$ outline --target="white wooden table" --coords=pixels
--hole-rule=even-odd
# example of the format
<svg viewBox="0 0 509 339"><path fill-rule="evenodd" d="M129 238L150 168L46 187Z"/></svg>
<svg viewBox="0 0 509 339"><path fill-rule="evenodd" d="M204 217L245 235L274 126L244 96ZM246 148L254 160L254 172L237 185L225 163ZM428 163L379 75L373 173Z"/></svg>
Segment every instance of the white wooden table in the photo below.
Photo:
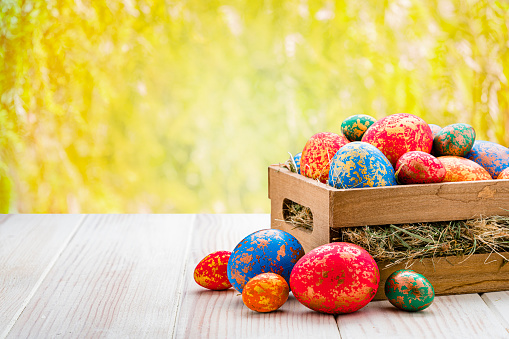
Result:
<svg viewBox="0 0 509 339"><path fill-rule="evenodd" d="M0 338L230 338L509 338L509 292L437 297L431 307L417 314L398 311L386 301L373 302L356 313L338 316L316 313L302 306L291 294L287 303L278 311L266 314L253 312L243 305L241 298L234 289L218 292L204 290L193 281L193 272L196 265L205 255L217 250L232 250L243 237L257 230L271 227L269 215L14 215L0 217Z"/></svg>

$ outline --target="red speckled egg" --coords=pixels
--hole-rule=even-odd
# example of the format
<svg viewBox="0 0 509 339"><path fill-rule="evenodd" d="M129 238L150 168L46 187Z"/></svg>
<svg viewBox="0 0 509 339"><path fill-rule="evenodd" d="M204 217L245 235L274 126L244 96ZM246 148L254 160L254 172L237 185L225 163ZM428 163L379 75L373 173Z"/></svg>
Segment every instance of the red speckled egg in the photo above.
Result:
<svg viewBox="0 0 509 339"><path fill-rule="evenodd" d="M484 168L473 161L468 159L456 156L444 156L436 158L442 163L446 170L446 174L443 182L468 181L487 180L491 180L492 178L488 172Z"/></svg>
<svg viewBox="0 0 509 339"><path fill-rule="evenodd" d="M442 182L446 174L446 171L442 163L433 156L427 153L419 151L414 151L406 153L399 158L396 167L396 176L399 184L412 184L435 183Z"/></svg>
<svg viewBox="0 0 509 339"><path fill-rule="evenodd" d="M262 273L249 280L249 281L245 286L242 292L242 299L245 305L252 310L259 312L269 312L274 311L281 307L286 301L289 295L289 287L285 279L279 275L274 273Z"/></svg>
<svg viewBox="0 0 509 339"><path fill-rule="evenodd" d="M315 179L319 179L321 182L326 183L328 178L331 160L338 150L349 142L345 136L329 132L322 132L314 135L308 140L302 152L300 165L301 173L306 176Z"/></svg>
<svg viewBox="0 0 509 339"><path fill-rule="evenodd" d="M337 242L320 246L312 250L303 256L293 268L290 278L290 287L297 300L305 306L316 311L332 314L341 314L355 312L369 303L376 294L380 278L378 267L375 261L367 251L353 243Z"/></svg>
<svg viewBox="0 0 509 339"><path fill-rule="evenodd" d="M497 178L498 179L509 179L509 168L507 168L501 172L500 173Z"/></svg>
<svg viewBox="0 0 509 339"><path fill-rule="evenodd" d="M196 267L194 273L194 280L202 287L213 290L222 290L230 288L232 286L228 279L227 270L227 265L231 252L227 251L218 251L210 254L200 261Z"/></svg>
<svg viewBox="0 0 509 339"><path fill-rule="evenodd" d="M369 143L381 150L395 168L397 160L405 153L412 151L422 151L430 154L433 143L433 137L432 132L428 124L421 118L411 114L401 113L388 116L377 121L364 133L362 141Z"/></svg>

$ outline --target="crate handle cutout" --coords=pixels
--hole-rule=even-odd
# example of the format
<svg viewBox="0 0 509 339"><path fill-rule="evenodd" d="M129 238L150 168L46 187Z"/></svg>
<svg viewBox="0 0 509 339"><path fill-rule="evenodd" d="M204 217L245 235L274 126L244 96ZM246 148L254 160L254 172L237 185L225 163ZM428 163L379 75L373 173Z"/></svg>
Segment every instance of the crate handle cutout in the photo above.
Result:
<svg viewBox="0 0 509 339"><path fill-rule="evenodd" d="M312 212L310 208L297 203L284 197L282 207L282 213L284 221L292 226L301 230L308 233L312 233L313 229L313 216Z"/></svg>

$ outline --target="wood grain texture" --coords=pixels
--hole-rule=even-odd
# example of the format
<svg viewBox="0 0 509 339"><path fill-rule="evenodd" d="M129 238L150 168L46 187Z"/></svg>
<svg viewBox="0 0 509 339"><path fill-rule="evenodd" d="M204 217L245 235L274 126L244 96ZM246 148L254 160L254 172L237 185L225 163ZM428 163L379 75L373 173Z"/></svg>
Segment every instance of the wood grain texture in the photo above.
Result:
<svg viewBox="0 0 509 339"><path fill-rule="evenodd" d="M0 216L0 339L6 335L36 291L42 280L75 233L83 216L71 215L56 216L52 215L11 215L9 216Z"/></svg>
<svg viewBox="0 0 509 339"><path fill-rule="evenodd" d="M90 215L84 222L72 240L63 252L10 332L8 337L54 337L63 336L75 338L114 337L122 338L157 337L169 337L176 316L182 285L181 275L192 234L194 215Z"/></svg>
<svg viewBox="0 0 509 339"><path fill-rule="evenodd" d="M399 338L403 339L412 338L456 338L460 339L471 338L508 338L508 333L478 294L467 294L469 295L448 296L436 297L434 302L428 309L418 312L407 312L398 310L387 301L378 301L372 302L358 312L336 317L342 339L355 338Z"/></svg>
<svg viewBox="0 0 509 339"><path fill-rule="evenodd" d="M317 313L307 309L302 305L290 294L289 300L276 312L264 314L253 312L243 304L241 297L234 289L223 291L210 291L202 288L194 282L193 271L199 261L209 253L220 250L232 250L244 237L257 230L270 228L269 215L224 215L220 216L212 215L200 215L197 220L196 229L191 252L187 265L186 274L186 282L174 337L181 338L340 338L334 316Z"/></svg>
<svg viewBox="0 0 509 339"><path fill-rule="evenodd" d="M498 320L506 329L509 333L509 291L502 291L498 292L485 293L481 295L482 298L490 309L497 317Z"/></svg>

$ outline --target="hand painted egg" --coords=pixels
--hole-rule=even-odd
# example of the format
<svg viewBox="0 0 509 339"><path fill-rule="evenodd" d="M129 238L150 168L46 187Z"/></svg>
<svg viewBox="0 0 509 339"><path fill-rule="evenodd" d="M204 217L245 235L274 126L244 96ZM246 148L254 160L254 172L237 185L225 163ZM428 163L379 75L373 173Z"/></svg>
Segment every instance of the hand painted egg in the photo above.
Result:
<svg viewBox="0 0 509 339"><path fill-rule="evenodd" d="M428 124L428 125L430 128L432 132L433 138L438 134L438 132L443 128L438 125L434 124Z"/></svg>
<svg viewBox="0 0 509 339"><path fill-rule="evenodd" d="M301 152L297 154L293 157L296 167L297 172L298 174L302 173L300 171L300 165L302 152Z"/></svg>
<svg viewBox="0 0 509 339"><path fill-rule="evenodd" d="M274 273L262 273L249 280L249 281L244 287L242 294L242 299L245 305L252 310L259 312L269 312L274 311L281 307L286 301L289 295L289 287L285 279L279 275Z"/></svg>
<svg viewBox="0 0 509 339"><path fill-rule="evenodd" d="M436 154L440 156L445 155L464 157L471 150L475 140L476 135L474 129L470 125L462 123L458 123L449 125L441 129L434 138L433 143L433 149Z"/></svg>
<svg viewBox="0 0 509 339"><path fill-rule="evenodd" d="M403 184L413 184L436 183L442 182L446 174L446 170L440 161L433 156L427 153L419 151L411 151L413 152L408 152L401 156L396 165L396 175L398 183Z"/></svg>
<svg viewBox="0 0 509 339"><path fill-rule="evenodd" d="M341 127L342 133L346 136L349 141L361 141L362 137L365 132L372 124L376 122L376 119L368 115L358 114L359 115L354 115L347 118L342 122Z"/></svg>
<svg viewBox="0 0 509 339"><path fill-rule="evenodd" d="M369 303L376 294L380 278L378 267L375 261L367 251L353 243L337 242L320 246L310 251L299 260L292 271L290 279L290 287L297 300L305 306L316 311L332 314L341 314L355 312Z"/></svg>
<svg viewBox="0 0 509 339"><path fill-rule="evenodd" d="M281 230L271 229L258 231L247 236L236 246L230 257L227 270L228 278L231 283L236 290L242 293L245 284L252 278L261 273L275 273L281 275L288 282L292 269L297 261L305 254L302 246L294 236Z"/></svg>
<svg viewBox="0 0 509 339"><path fill-rule="evenodd" d="M387 186L396 185L395 175L393 167L383 153L375 147L367 143L355 141L343 146L333 157L329 173L328 185L338 188L350 188L373 187Z"/></svg>
<svg viewBox="0 0 509 339"><path fill-rule="evenodd" d="M413 312L423 310L430 306L434 299L435 295L433 287L429 281L422 275L412 270L406 270L402 269L392 273L387 279L385 286L385 294L392 305L402 310Z"/></svg>
<svg viewBox="0 0 509 339"><path fill-rule="evenodd" d="M437 158L442 164L446 170L446 174L443 181L446 182L467 181L488 180L492 179L490 175L483 167L472 161L468 159L460 157L454 156L443 156Z"/></svg>
<svg viewBox="0 0 509 339"><path fill-rule="evenodd" d="M194 280L202 287L213 290L222 290L230 288L232 286L228 279L227 270L227 265L231 252L227 251L218 251L210 254L200 261L196 267L194 273Z"/></svg>
<svg viewBox="0 0 509 339"><path fill-rule="evenodd" d="M497 178L498 179L509 179L509 168L504 169L506 170L501 171Z"/></svg>
<svg viewBox="0 0 509 339"><path fill-rule="evenodd" d="M327 182L330 167L330 163L334 155L340 148L348 143L348 141L344 135L340 135L328 132L322 132L314 135L308 140L302 152L301 161L301 173L305 176L315 179L319 179L323 183Z"/></svg>
<svg viewBox="0 0 509 339"><path fill-rule="evenodd" d="M391 115L383 118L374 123L364 134L362 141L369 143L381 150L395 168L397 160L405 153L412 151L422 151L428 153L432 150L433 139L431 130L427 123L421 118L411 114L402 113Z"/></svg>
<svg viewBox="0 0 509 339"><path fill-rule="evenodd" d="M469 159L475 162L485 168L490 174L493 178L497 178L501 172L505 169L509 167L509 149L503 146L493 142L477 140L474 144L472 150L465 156Z"/></svg>

